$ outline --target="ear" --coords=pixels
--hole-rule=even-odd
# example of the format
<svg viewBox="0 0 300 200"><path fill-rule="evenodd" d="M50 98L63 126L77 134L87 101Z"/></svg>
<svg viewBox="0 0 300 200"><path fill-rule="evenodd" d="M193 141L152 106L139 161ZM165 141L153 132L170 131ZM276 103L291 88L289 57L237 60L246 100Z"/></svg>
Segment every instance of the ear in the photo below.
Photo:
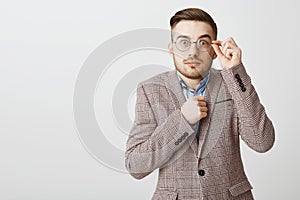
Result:
<svg viewBox="0 0 300 200"><path fill-rule="evenodd" d="M174 54L173 47L171 43L169 43L168 46L168 51L170 55L170 56L174 56Z"/></svg>
<svg viewBox="0 0 300 200"><path fill-rule="evenodd" d="M214 52L213 56L213 60L217 58L217 54Z"/></svg>
<svg viewBox="0 0 300 200"><path fill-rule="evenodd" d="M212 50L213 51L212 54L213 52L212 58L214 61L217 57L217 55L213 47Z"/></svg>

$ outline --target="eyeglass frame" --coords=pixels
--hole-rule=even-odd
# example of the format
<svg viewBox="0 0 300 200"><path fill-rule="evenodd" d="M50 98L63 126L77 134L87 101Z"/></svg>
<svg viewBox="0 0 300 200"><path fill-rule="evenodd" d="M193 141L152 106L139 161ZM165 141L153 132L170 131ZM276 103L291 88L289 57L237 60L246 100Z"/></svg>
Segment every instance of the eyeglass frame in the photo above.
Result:
<svg viewBox="0 0 300 200"><path fill-rule="evenodd" d="M191 41L191 38L187 36L183 35L181 35L177 37L175 42L173 42L173 37L172 39L172 43L174 43L176 48L177 49L182 52L187 52L191 47L193 42L194 43L195 43L198 50L201 51L199 45L198 47L198 42L201 41L209 42L208 43L210 46L212 43L211 37L207 34L204 35L200 36L198 40L196 41ZM177 47L176 43L180 38L184 38L188 39L189 43L189 45L187 49L186 50L182 50ZM209 38L209 41L203 40L203 38ZM202 50L202 52L207 52L209 49L205 50Z"/></svg>

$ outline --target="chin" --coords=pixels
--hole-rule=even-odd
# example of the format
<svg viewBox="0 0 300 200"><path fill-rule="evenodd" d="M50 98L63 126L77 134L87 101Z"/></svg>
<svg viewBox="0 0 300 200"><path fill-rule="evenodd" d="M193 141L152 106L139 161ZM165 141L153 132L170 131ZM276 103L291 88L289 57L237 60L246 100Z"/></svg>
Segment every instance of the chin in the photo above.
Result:
<svg viewBox="0 0 300 200"><path fill-rule="evenodd" d="M202 77L200 73L198 72L194 73L184 73L182 74L188 78L193 79L201 79Z"/></svg>

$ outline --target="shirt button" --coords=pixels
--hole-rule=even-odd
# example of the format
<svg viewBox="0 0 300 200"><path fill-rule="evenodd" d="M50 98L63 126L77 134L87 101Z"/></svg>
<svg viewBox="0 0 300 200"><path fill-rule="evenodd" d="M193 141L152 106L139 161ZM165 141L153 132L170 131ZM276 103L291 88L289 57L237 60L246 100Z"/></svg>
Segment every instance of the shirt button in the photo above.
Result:
<svg viewBox="0 0 300 200"><path fill-rule="evenodd" d="M199 170L198 172L199 176L204 176L205 175L205 171L203 170Z"/></svg>

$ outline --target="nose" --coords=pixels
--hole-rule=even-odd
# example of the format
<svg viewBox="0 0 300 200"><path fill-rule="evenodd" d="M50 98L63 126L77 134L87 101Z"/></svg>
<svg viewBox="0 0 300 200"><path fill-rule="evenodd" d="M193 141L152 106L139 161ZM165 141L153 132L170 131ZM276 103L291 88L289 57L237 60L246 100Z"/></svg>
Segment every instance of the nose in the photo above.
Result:
<svg viewBox="0 0 300 200"><path fill-rule="evenodd" d="M194 56L194 55L198 56L199 52L199 48L198 50L197 46L195 42L192 42L190 47L188 51L189 56Z"/></svg>

